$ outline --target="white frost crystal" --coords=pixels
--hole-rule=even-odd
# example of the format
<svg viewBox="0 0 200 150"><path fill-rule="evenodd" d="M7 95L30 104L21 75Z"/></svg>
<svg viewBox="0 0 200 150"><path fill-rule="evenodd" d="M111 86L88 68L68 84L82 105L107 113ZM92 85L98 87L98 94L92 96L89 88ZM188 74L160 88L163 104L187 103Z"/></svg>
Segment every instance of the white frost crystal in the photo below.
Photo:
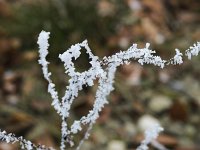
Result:
<svg viewBox="0 0 200 150"><path fill-rule="evenodd" d="M175 66L177 64L182 64L183 63L182 56L183 54L178 50L180 49L175 49L176 53L176 55L174 57L174 62Z"/></svg>
<svg viewBox="0 0 200 150"><path fill-rule="evenodd" d="M197 56L199 54L200 50L200 42L198 42L196 43L187 50L186 51L186 56L188 56L188 59L191 59L192 56Z"/></svg>

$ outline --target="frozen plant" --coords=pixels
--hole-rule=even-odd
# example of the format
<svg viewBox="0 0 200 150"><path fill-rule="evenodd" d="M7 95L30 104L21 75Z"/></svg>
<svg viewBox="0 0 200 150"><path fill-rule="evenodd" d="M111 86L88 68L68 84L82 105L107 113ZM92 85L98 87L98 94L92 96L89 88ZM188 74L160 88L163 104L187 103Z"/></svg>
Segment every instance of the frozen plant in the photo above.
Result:
<svg viewBox="0 0 200 150"><path fill-rule="evenodd" d="M142 141L140 146L139 147L138 146L136 150L148 150L148 144L149 144L158 137L159 133L159 132L163 131L163 128L161 127L157 124L154 125L156 126L148 128L145 132L145 139Z"/></svg>
<svg viewBox="0 0 200 150"><path fill-rule="evenodd" d="M62 150L66 149L66 144L69 144L71 147L74 146L73 135L77 134L81 131L83 126L87 125L88 128L83 139L79 143L76 147L77 150L79 150L84 140L88 138L90 134L92 127L98 118L100 113L104 106L107 102L108 104L107 97L113 89L113 84L116 70L118 66L129 63L131 59L136 60L142 65L145 64L152 64L161 68L163 68L167 65L175 65L183 63L183 54L177 49L174 51L176 52L175 56L168 60L164 60L159 56L155 56L156 51L149 49L150 45L148 42L145 47L141 49L137 48L137 44L133 44L127 51L121 51L111 56L100 59L92 54L91 49L89 48L87 40L77 44L73 45L64 53L59 55L60 60L64 63L65 71L70 77L68 86L66 86L66 90L64 96L59 100L58 93L55 88L55 84L51 81L51 72L49 72L48 67L49 62L45 59L48 54L48 49L49 45L48 41L49 37L49 32L42 31L38 37L39 53L39 64L41 64L44 77L48 82L48 91L51 95L52 99L52 105L61 118L62 122L61 127L61 142L60 149ZM78 95L79 91L82 90L83 86L91 86L95 83L92 82L98 78L98 86L95 97L94 103L92 108L87 115L83 116L78 120L74 121L70 127L67 123L69 116L69 112L72 104ZM84 48L89 56L91 67L89 70L82 72L76 72L74 64L72 60L76 60L80 56L82 47ZM159 132L163 130L158 124L152 132L146 131L145 138L138 150L144 150L141 148L145 147L148 150L147 144L153 141L157 137ZM189 59L194 55L198 55L200 50L200 42L198 42L188 49L185 54ZM5 134L1 134L0 139L6 139L10 137ZM7 140L10 142L18 141L17 138L13 140Z"/></svg>
<svg viewBox="0 0 200 150"><path fill-rule="evenodd" d="M174 64L174 65L183 63L182 56L184 55L176 48L176 53L174 57L168 60L163 60L160 56L152 55L156 52L148 48L151 44L147 43L145 48L138 49L136 44L134 44L126 51L120 52L108 57L105 57L101 60L96 56L93 55L90 49L86 40L81 43L76 44L71 46L67 51L59 55L59 57L64 64L65 69L65 73L69 75L72 79L69 79L69 84L66 88L65 94L62 98L62 100L58 100L58 94L54 88L55 86L50 78L51 73L48 70L48 63L49 63L46 59L48 52L48 45L49 32L42 31L39 36L38 43L40 48L39 52L40 58L39 62L42 66L44 76L47 80L49 82L49 86L48 90L51 95L53 100L52 104L55 109L62 119L62 124L61 131L62 135L61 140L61 150L65 149L65 144L66 142L73 146L72 134L76 134L82 130L82 125L88 125L89 129L86 133L84 139L88 138L90 130L98 117L100 112L104 106L107 102L108 104L107 97L113 89L113 83L114 77L116 70L119 65L126 64L132 59L138 59L138 61L141 65L145 64L152 64L159 67L163 68L167 65ZM89 86L93 86L93 81L98 78L98 86L93 107L86 116L82 116L80 120L75 120L70 128L67 124L67 119L69 116L69 112L71 105L77 96L79 91L82 90L83 85ZM81 48L85 48L88 55L89 55L91 67L88 71L81 72L75 72L74 63L72 62L72 58L76 59L80 56L81 52ZM198 55L200 48L200 43L196 42L198 43L186 51L186 54L190 59L192 55ZM79 144L77 150L80 146Z"/></svg>
<svg viewBox="0 0 200 150"><path fill-rule="evenodd" d="M50 147L51 148L48 148L43 145L36 145L31 142L32 141L27 140L22 137L16 137L14 134L10 133L6 133L6 131L1 131L0 129L0 138L1 140L6 142L7 143L12 143L12 144L16 142L19 142L21 147L21 149L34 150L32 149L43 150L54 150L54 149Z"/></svg>

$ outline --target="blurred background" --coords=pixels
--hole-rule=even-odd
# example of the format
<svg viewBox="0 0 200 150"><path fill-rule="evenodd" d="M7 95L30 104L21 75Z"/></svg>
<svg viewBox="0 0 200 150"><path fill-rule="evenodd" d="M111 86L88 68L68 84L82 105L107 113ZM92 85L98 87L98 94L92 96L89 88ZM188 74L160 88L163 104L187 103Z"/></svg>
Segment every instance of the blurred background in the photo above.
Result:
<svg viewBox="0 0 200 150"><path fill-rule="evenodd" d="M53 74L52 77L60 96L64 93L69 77L64 74L64 69L63 65L58 58L58 54L63 52L68 49L71 45L82 41L88 39L92 52L100 58L111 55L121 50L127 50L133 43L137 43L140 48L144 47L146 42L151 43L151 48L156 50L159 55L166 59L174 56L174 49L178 48L183 52L195 43L200 40L200 0L194 0L77 0L0 0L0 129L15 133L18 136L23 136L35 143L39 143L58 148L60 140L60 120L58 116L51 106L51 98L47 91L47 83L44 79L42 73L41 68L38 63L38 52L37 37L41 30L51 31L50 45L48 59L51 63L50 70ZM200 150L200 57L198 56L189 61L186 60L182 66L169 66L163 69L149 65L141 66L134 61L127 65L119 67L116 76L114 85L115 89L108 98L110 103L106 105L91 133L90 139L85 142L81 150L134 150L143 138L143 130L148 123L159 122L165 129L157 140L171 150ZM92 87L88 87L83 90L72 107L71 116L68 123L88 113L88 110L92 108L97 84ZM81 56L75 63L76 69L79 71L87 70L90 66L87 55L84 50ZM18 145L13 145L7 144L0 142L0 150L14 150L19 149ZM75 136L76 143L83 137L84 133Z"/></svg>

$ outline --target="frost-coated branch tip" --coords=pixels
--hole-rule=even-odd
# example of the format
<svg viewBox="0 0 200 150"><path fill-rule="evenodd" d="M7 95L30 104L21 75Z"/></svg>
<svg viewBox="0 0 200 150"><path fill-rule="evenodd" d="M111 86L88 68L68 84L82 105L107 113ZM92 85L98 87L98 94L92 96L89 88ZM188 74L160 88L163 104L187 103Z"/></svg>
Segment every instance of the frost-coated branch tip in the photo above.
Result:
<svg viewBox="0 0 200 150"><path fill-rule="evenodd" d="M149 145L152 141L156 140L156 139L159 135L160 132L164 130L159 124L155 124L155 125L147 129L146 130L144 136L145 134L145 137L143 141L142 141L140 146L136 148L138 149L135 150L148 150L148 143Z"/></svg>
<svg viewBox="0 0 200 150"><path fill-rule="evenodd" d="M49 148L43 145L36 145L31 142L32 141L27 140L22 137L17 137L13 134L12 133L8 133L5 131L1 131L0 129L0 140L5 141L7 143L12 143L12 144L16 142L19 142L20 144L21 149L32 150L36 149L37 150L56 150L50 147Z"/></svg>

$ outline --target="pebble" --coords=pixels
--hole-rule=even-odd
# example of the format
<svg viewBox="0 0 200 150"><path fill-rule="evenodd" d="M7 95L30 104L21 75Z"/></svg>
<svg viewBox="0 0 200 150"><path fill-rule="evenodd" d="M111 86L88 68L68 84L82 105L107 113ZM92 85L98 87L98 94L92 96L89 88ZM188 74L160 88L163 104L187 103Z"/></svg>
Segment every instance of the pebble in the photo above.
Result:
<svg viewBox="0 0 200 150"><path fill-rule="evenodd" d="M138 124L137 124L139 129L143 132L144 131L150 128L152 128L156 125L154 124L160 124L158 120L152 116L150 115L144 115L138 120Z"/></svg>
<svg viewBox="0 0 200 150"><path fill-rule="evenodd" d="M111 140L113 141L109 142L107 150L126 150L126 146L124 142L119 140Z"/></svg>
<svg viewBox="0 0 200 150"><path fill-rule="evenodd" d="M93 150L94 148L94 144L89 141L84 141L82 146L81 147L82 150Z"/></svg>
<svg viewBox="0 0 200 150"><path fill-rule="evenodd" d="M133 123L129 122L127 122L124 127L125 129L126 134L128 137L129 138L133 137L136 133L137 132L136 129L135 125Z"/></svg>
<svg viewBox="0 0 200 150"><path fill-rule="evenodd" d="M171 108L169 107L173 104L172 103L171 99L166 96L158 95L153 97L152 97L151 101L150 99L149 107L153 112L157 112L158 113L163 111L169 108Z"/></svg>

